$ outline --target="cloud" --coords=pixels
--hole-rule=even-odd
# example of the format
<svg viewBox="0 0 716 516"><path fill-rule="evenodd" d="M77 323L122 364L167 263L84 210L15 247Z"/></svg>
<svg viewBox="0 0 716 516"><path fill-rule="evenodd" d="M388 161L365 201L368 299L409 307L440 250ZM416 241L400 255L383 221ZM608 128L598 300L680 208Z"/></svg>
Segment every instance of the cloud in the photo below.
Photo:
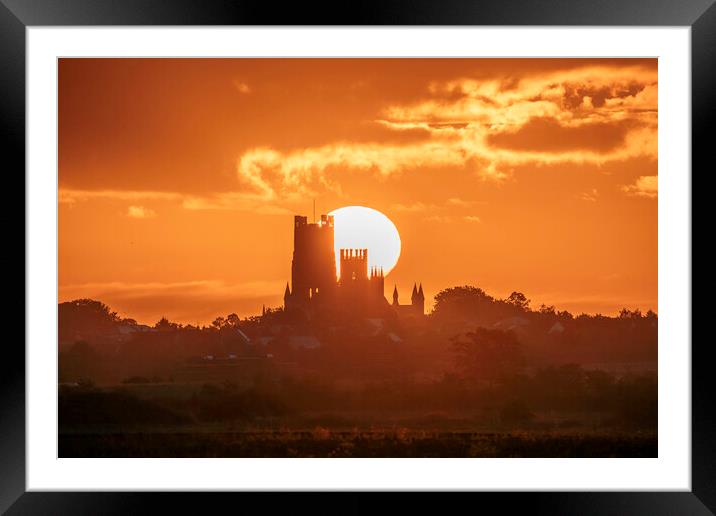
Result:
<svg viewBox="0 0 716 516"><path fill-rule="evenodd" d="M621 190L630 195L635 196L654 199L658 197L658 176L641 176L637 178L634 184L630 185L624 185Z"/></svg>
<svg viewBox="0 0 716 516"><path fill-rule="evenodd" d="M76 189L60 188L58 194L58 202L61 204L74 204L80 201L84 201L100 199L124 201L163 200L178 200L182 199L183 195L178 193L170 192L148 191L116 190L80 190Z"/></svg>
<svg viewBox="0 0 716 516"><path fill-rule="evenodd" d="M424 220L429 222L448 223L453 221L452 217L443 215L434 214L424 218Z"/></svg>
<svg viewBox="0 0 716 516"><path fill-rule="evenodd" d="M405 170L424 167L470 166L470 157L462 145L451 145L442 140L432 139L428 142L402 145L390 144L344 142L286 152L281 152L268 148L256 148L242 155L237 166L237 175L241 184L257 195L267 200L298 200L322 190L340 191L339 183L332 176L347 168L372 172L384 178Z"/></svg>
<svg viewBox="0 0 716 516"><path fill-rule="evenodd" d="M294 212L285 207L267 203L265 198L259 195L249 194L238 192L226 192L213 195L200 197L196 196L188 196L183 199L182 204L183 208L190 210L223 210L250 211L256 213L273 215L290 214Z"/></svg>
<svg viewBox="0 0 716 516"><path fill-rule="evenodd" d="M474 215L470 215L459 217L450 216L448 215L433 214L426 217L422 220L429 222L442 223L451 223L459 221L462 221L470 223L481 223L480 217Z"/></svg>
<svg viewBox="0 0 716 516"><path fill-rule="evenodd" d="M478 203L475 201L469 201L456 197L447 199L443 204L417 202L409 204L394 204L391 206L393 210L400 212L415 213L419 212L445 210L451 208L469 208Z"/></svg>
<svg viewBox="0 0 716 516"><path fill-rule="evenodd" d="M596 66L510 79L503 78L485 79L462 78L444 82L434 82L429 86L430 97L408 105L392 105L384 110L385 118L390 122L446 124L461 122L472 124L479 123L493 127L523 125L533 118L550 117L563 122L604 118L615 119L630 117L639 112L649 111L656 112L657 73L655 69L638 66Z"/></svg>
<svg viewBox="0 0 716 516"><path fill-rule="evenodd" d="M584 201L591 202L595 202L598 200L599 194L597 189L593 188L591 191L587 192L583 192L579 194L578 198Z"/></svg>
<svg viewBox="0 0 716 516"><path fill-rule="evenodd" d="M148 218L152 218L156 216L156 212L148 208L142 206L138 206L132 205L128 207L127 216L131 218L144 219Z"/></svg>
<svg viewBox="0 0 716 516"><path fill-rule="evenodd" d="M130 317L145 323L152 324L164 316L176 322L189 323L208 323L218 316L224 316L233 312L243 316L260 314L262 304L269 306L278 306L281 302L285 280L230 283L214 280L198 280L183 282L109 282L59 285L59 298L60 302L83 298L89 298L102 301L125 317Z"/></svg>
<svg viewBox="0 0 716 516"><path fill-rule="evenodd" d="M614 296L607 293L603 295L599 294L587 295L574 295L574 292L564 291L539 291L530 293L528 297L532 299L532 306L538 306L542 304L558 306L560 310L566 310L575 315L582 313L600 313L606 315L616 315L624 306L633 309L639 308L644 312L650 309L658 313L658 306L654 305L654 300L646 297L636 297Z"/></svg>
<svg viewBox="0 0 716 516"><path fill-rule="evenodd" d="M364 173L380 180L388 180L396 175L417 173L427 168L435 170L456 169L482 180L499 181L511 176L517 168L530 164L536 167L563 164L590 164L597 165L636 158L657 159L657 107L658 91L656 67L633 66L625 59L625 65L588 66L520 77L475 78L467 77L430 83L422 97L415 101L387 104L356 125L355 138L295 149L253 147L237 157L236 168L237 187L232 191L199 196L169 192L99 191L61 190L58 202L70 204L83 200L107 198L136 202L154 200L178 201L186 210L240 210L267 213L287 213L285 206L327 192L341 193L341 178L347 171ZM399 211L427 211L431 205L396 205ZM244 94L252 91L247 84L237 79L233 85ZM457 199L447 204L467 209L467 204ZM649 196L648 190L634 188L630 193Z"/></svg>
<svg viewBox="0 0 716 516"><path fill-rule="evenodd" d="M233 82L234 86L239 92L243 94L247 94L251 92L251 90L250 86L246 83L239 80L234 80Z"/></svg>
<svg viewBox="0 0 716 516"><path fill-rule="evenodd" d="M460 198L454 197L447 200L447 205L458 207L465 208L473 206L477 202L473 201L468 201Z"/></svg>
<svg viewBox="0 0 716 516"><path fill-rule="evenodd" d="M285 207L267 202L265 196L244 192L232 191L200 196L173 192L118 190L81 190L60 188L58 195L58 203L72 206L79 202L98 200L125 201L163 201L178 202L186 210L225 210L248 211L264 214L289 214L293 212ZM143 206L133 205L128 209L127 216L137 218L145 218L156 215L154 211Z"/></svg>
<svg viewBox="0 0 716 516"><path fill-rule="evenodd" d="M421 212L437 208L435 205L430 205L420 202L415 203L406 205L404 204L396 204L392 205L392 209L396 211L403 212Z"/></svg>
<svg viewBox="0 0 716 516"><path fill-rule="evenodd" d="M138 299L163 293L172 295L180 292L195 296L208 295L212 292L222 295L234 291L240 294L250 296L260 294L274 293L277 287L280 291L278 295L283 295L283 280L269 281L257 281L235 284L229 284L223 281L205 279L181 282L125 282L121 281L107 282L95 282L76 284L60 285L60 297L66 299L74 299L81 295L99 296L110 293L117 293L126 299Z"/></svg>
<svg viewBox="0 0 716 516"><path fill-rule="evenodd" d="M625 122L597 122L573 127L562 125L555 119L545 118L535 118L522 125L517 131L500 131L488 135L487 139L488 145L516 150L556 152L574 150L593 150L599 152L606 152L614 149L623 144L629 127Z"/></svg>
<svg viewBox="0 0 716 516"><path fill-rule="evenodd" d="M399 141L384 139L380 142L344 141L285 151L267 147L250 149L239 158L237 168L238 180L254 194L268 201L299 199L325 190L340 191L339 175L347 169L363 171L384 179L400 173L411 173L424 168L460 168L482 179L499 180L509 176L515 167L528 164L543 165L570 163L579 164L600 164L640 157L657 159L657 73L655 67L628 66L592 66L520 78L475 79L467 78L431 83L423 99L410 103L396 103L383 107L374 122L398 134L419 132L421 139Z"/></svg>
<svg viewBox="0 0 716 516"><path fill-rule="evenodd" d="M602 163L637 156L656 157L657 103L658 93L656 69L639 66L598 66L562 71L516 79L477 79L465 78L429 85L430 97L411 104L398 104L387 107L383 113L383 123L397 130L410 127L424 127L432 130L436 138L450 134L463 144L469 154L479 155L492 162L511 164L530 162L582 162Z"/></svg>

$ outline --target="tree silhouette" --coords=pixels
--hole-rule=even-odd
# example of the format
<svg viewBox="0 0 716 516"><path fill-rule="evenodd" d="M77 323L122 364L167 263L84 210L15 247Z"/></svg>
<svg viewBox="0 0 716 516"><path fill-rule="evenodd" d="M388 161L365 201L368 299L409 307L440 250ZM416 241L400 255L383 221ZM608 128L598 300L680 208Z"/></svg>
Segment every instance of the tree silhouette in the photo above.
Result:
<svg viewBox="0 0 716 516"><path fill-rule="evenodd" d="M642 312L638 309L631 311L626 308L624 308L620 311L619 315L619 319L639 319L643 317Z"/></svg>
<svg viewBox="0 0 716 516"><path fill-rule="evenodd" d="M530 301L522 292L513 291L507 299L506 301L510 304L524 311L529 310L529 305Z"/></svg>
<svg viewBox="0 0 716 516"><path fill-rule="evenodd" d="M236 328L238 328L240 322L240 318L239 317L236 313L233 313L226 316L226 324L231 327Z"/></svg>
<svg viewBox="0 0 716 516"><path fill-rule="evenodd" d="M451 339L457 367L467 380L486 382L491 385L514 375L520 371L523 362L521 346L513 332L486 328L478 328L473 332L469 332L462 338L458 337Z"/></svg>
<svg viewBox="0 0 716 516"><path fill-rule="evenodd" d="M549 305L541 304L539 308L539 313L543 315L556 315L556 311L554 306L553 305Z"/></svg>
<svg viewBox="0 0 716 516"><path fill-rule="evenodd" d="M162 317L154 326L156 330L163 331L168 331L175 330L181 328L180 324L169 321L166 317Z"/></svg>
<svg viewBox="0 0 716 516"><path fill-rule="evenodd" d="M433 313L437 318L472 317L480 315L485 315L485 311L492 311L494 308L494 298L485 293L481 288L465 285L445 289L439 292L435 297L435 303Z"/></svg>

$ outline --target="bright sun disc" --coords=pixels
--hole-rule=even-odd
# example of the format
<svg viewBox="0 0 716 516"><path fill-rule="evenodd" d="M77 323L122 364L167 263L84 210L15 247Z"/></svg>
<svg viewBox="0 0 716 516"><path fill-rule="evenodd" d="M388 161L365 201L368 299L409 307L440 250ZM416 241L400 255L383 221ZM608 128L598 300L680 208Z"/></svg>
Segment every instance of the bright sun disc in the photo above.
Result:
<svg viewBox="0 0 716 516"><path fill-rule="evenodd" d="M329 213L334 216L334 224L336 264L338 270L340 266L340 249L368 249L368 267L382 267L386 276L395 266L399 258L401 249L401 240L397 229L393 222L381 212L371 208L360 206L347 206L335 210Z"/></svg>

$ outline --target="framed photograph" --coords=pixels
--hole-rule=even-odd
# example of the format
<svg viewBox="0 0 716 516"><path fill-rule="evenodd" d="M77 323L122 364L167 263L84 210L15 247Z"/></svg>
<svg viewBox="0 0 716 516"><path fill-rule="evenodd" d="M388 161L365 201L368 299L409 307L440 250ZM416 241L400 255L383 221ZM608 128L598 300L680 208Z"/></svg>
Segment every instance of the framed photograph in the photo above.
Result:
<svg viewBox="0 0 716 516"><path fill-rule="evenodd" d="M549 513L712 514L716 503L709 366L698 343L692 346L691 261L692 168L705 165L707 126L713 107L716 10L711 1L622 3L618 8L584 0L565 6L499 2L363 6L351 15L303 7L273 12L267 5L182 2L165 4L69 1L62 4L2 0L3 124L19 168L25 169L25 349L8 347L4 383L0 507L10 513L148 511L153 494L129 495L125 491L347 491L356 510L372 505L361 491L502 491L489 497L499 506ZM181 509L201 509L207 499L191 498Z"/></svg>

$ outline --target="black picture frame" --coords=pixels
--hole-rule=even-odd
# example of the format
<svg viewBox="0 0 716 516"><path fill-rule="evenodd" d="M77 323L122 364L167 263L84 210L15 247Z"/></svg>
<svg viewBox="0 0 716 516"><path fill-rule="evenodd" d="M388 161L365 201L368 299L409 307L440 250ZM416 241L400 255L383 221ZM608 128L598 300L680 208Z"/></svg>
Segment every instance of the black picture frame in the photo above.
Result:
<svg viewBox="0 0 716 516"><path fill-rule="evenodd" d="M692 120L692 168L707 173L707 159L711 159L709 129L714 121L716 90L716 0L555 0L551 1L505 0L462 1L456 0L398 2L390 1L321 4L288 3L277 6L268 2L217 0L0 0L0 104L7 175L24 178L25 156L25 29L34 26L118 25L476 25L691 26ZM709 398L715 384L705 342L692 344L692 492L509 493L480 493L478 504L500 507L501 512L518 509L553 514L713 514L716 510L716 422ZM147 512L156 507L170 508L167 494L25 492L25 352L18 340L6 340L3 352L0 380L0 510L13 514L103 514ZM348 493L340 503L341 512L370 512L384 506L384 496L370 493ZM173 494L171 504L179 513L206 509L208 494ZM317 507L315 494L291 495L292 509ZM269 509L277 502L265 494L243 494L242 506L252 499ZM444 508L443 502L419 496L412 498L423 509ZM25 245L21 254L15 250L15 270L25 266ZM226 499L237 494L223 494L218 497Z"/></svg>

